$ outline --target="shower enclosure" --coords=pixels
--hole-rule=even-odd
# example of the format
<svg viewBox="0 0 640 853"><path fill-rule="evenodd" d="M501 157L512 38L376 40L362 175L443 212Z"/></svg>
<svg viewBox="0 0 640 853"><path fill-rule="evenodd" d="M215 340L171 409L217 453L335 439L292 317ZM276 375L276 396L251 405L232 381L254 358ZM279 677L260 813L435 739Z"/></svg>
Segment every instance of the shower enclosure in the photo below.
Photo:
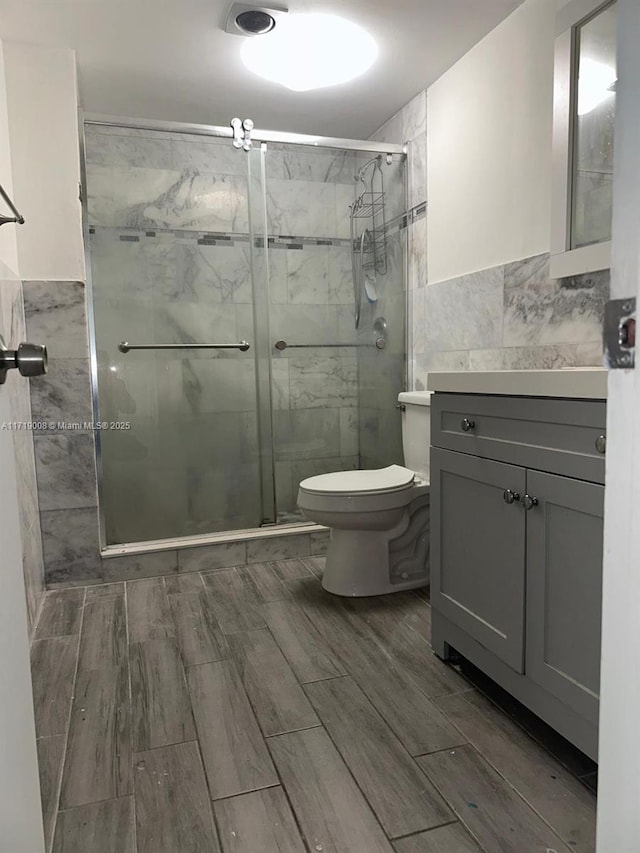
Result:
<svg viewBox="0 0 640 853"><path fill-rule="evenodd" d="M220 538L265 526L303 523L296 506L297 485L304 477L336 470L401 462L400 425L394 402L405 381L405 226L406 222L405 159L401 146L316 140L275 133L246 152L233 146L227 129L92 119L85 120L84 146L87 201L87 242L93 315L94 391L98 419L110 427L99 431L98 463L103 546L188 537ZM362 189L358 171L373 158L384 183L385 227L374 221L380 246L384 241L385 265L367 269L358 301L353 270L368 252L367 218L353 216L353 205ZM356 330L356 300L361 316Z"/></svg>

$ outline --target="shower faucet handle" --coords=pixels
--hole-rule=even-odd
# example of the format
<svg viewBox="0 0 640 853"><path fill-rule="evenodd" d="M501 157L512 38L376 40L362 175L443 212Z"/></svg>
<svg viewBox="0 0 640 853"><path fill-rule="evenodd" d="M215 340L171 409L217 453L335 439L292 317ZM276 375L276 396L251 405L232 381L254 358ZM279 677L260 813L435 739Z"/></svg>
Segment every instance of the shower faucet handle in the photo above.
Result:
<svg viewBox="0 0 640 853"><path fill-rule="evenodd" d="M8 350L0 335L0 384L5 384L8 369L18 369L21 376L32 377L46 374L48 366L48 356L46 346L27 343L19 343L17 350Z"/></svg>

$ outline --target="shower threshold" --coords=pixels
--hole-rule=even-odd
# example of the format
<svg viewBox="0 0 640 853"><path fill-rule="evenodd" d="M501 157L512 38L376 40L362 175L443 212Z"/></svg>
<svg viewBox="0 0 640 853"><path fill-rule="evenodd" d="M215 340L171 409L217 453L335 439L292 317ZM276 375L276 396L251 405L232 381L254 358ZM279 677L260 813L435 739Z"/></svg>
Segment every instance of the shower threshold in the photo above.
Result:
<svg viewBox="0 0 640 853"><path fill-rule="evenodd" d="M101 550L101 557L106 558L170 550L178 550L209 545L251 541L251 540L273 538L326 531L328 528L312 522L301 521L297 522L280 523L269 526L193 536L180 537L104 546Z"/></svg>
<svg viewBox="0 0 640 853"><path fill-rule="evenodd" d="M284 511L278 513L276 526L288 525L291 524L306 523L304 517L300 511ZM264 525L267 526L274 526L272 525Z"/></svg>

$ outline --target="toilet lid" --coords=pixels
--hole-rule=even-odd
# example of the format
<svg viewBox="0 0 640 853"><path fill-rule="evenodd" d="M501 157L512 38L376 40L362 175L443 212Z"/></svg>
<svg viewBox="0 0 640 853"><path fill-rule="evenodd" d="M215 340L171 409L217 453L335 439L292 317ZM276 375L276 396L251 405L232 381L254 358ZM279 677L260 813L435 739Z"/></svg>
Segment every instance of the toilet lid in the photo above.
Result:
<svg viewBox="0 0 640 853"><path fill-rule="evenodd" d="M307 492L321 494L378 493L403 490L412 484L415 476L413 471L397 465L392 465L383 469L342 471L319 475L303 480L300 484L300 488Z"/></svg>

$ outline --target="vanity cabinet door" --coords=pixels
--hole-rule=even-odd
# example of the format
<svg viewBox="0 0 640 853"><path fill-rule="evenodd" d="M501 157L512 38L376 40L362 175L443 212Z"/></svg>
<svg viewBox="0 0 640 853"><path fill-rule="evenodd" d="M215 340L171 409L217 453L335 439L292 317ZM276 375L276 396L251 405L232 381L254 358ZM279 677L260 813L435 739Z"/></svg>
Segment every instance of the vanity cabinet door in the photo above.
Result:
<svg viewBox="0 0 640 853"><path fill-rule="evenodd" d="M602 587L604 486L536 472L527 472L527 494L538 500L527 513L527 638L526 675L594 724L598 721Z"/></svg>
<svg viewBox="0 0 640 853"><path fill-rule="evenodd" d="M431 448L431 484L432 562L431 595L432 606L518 672L523 672L524 656L525 560L525 513L519 500L513 495L524 496L526 469L455 452Z"/></svg>

